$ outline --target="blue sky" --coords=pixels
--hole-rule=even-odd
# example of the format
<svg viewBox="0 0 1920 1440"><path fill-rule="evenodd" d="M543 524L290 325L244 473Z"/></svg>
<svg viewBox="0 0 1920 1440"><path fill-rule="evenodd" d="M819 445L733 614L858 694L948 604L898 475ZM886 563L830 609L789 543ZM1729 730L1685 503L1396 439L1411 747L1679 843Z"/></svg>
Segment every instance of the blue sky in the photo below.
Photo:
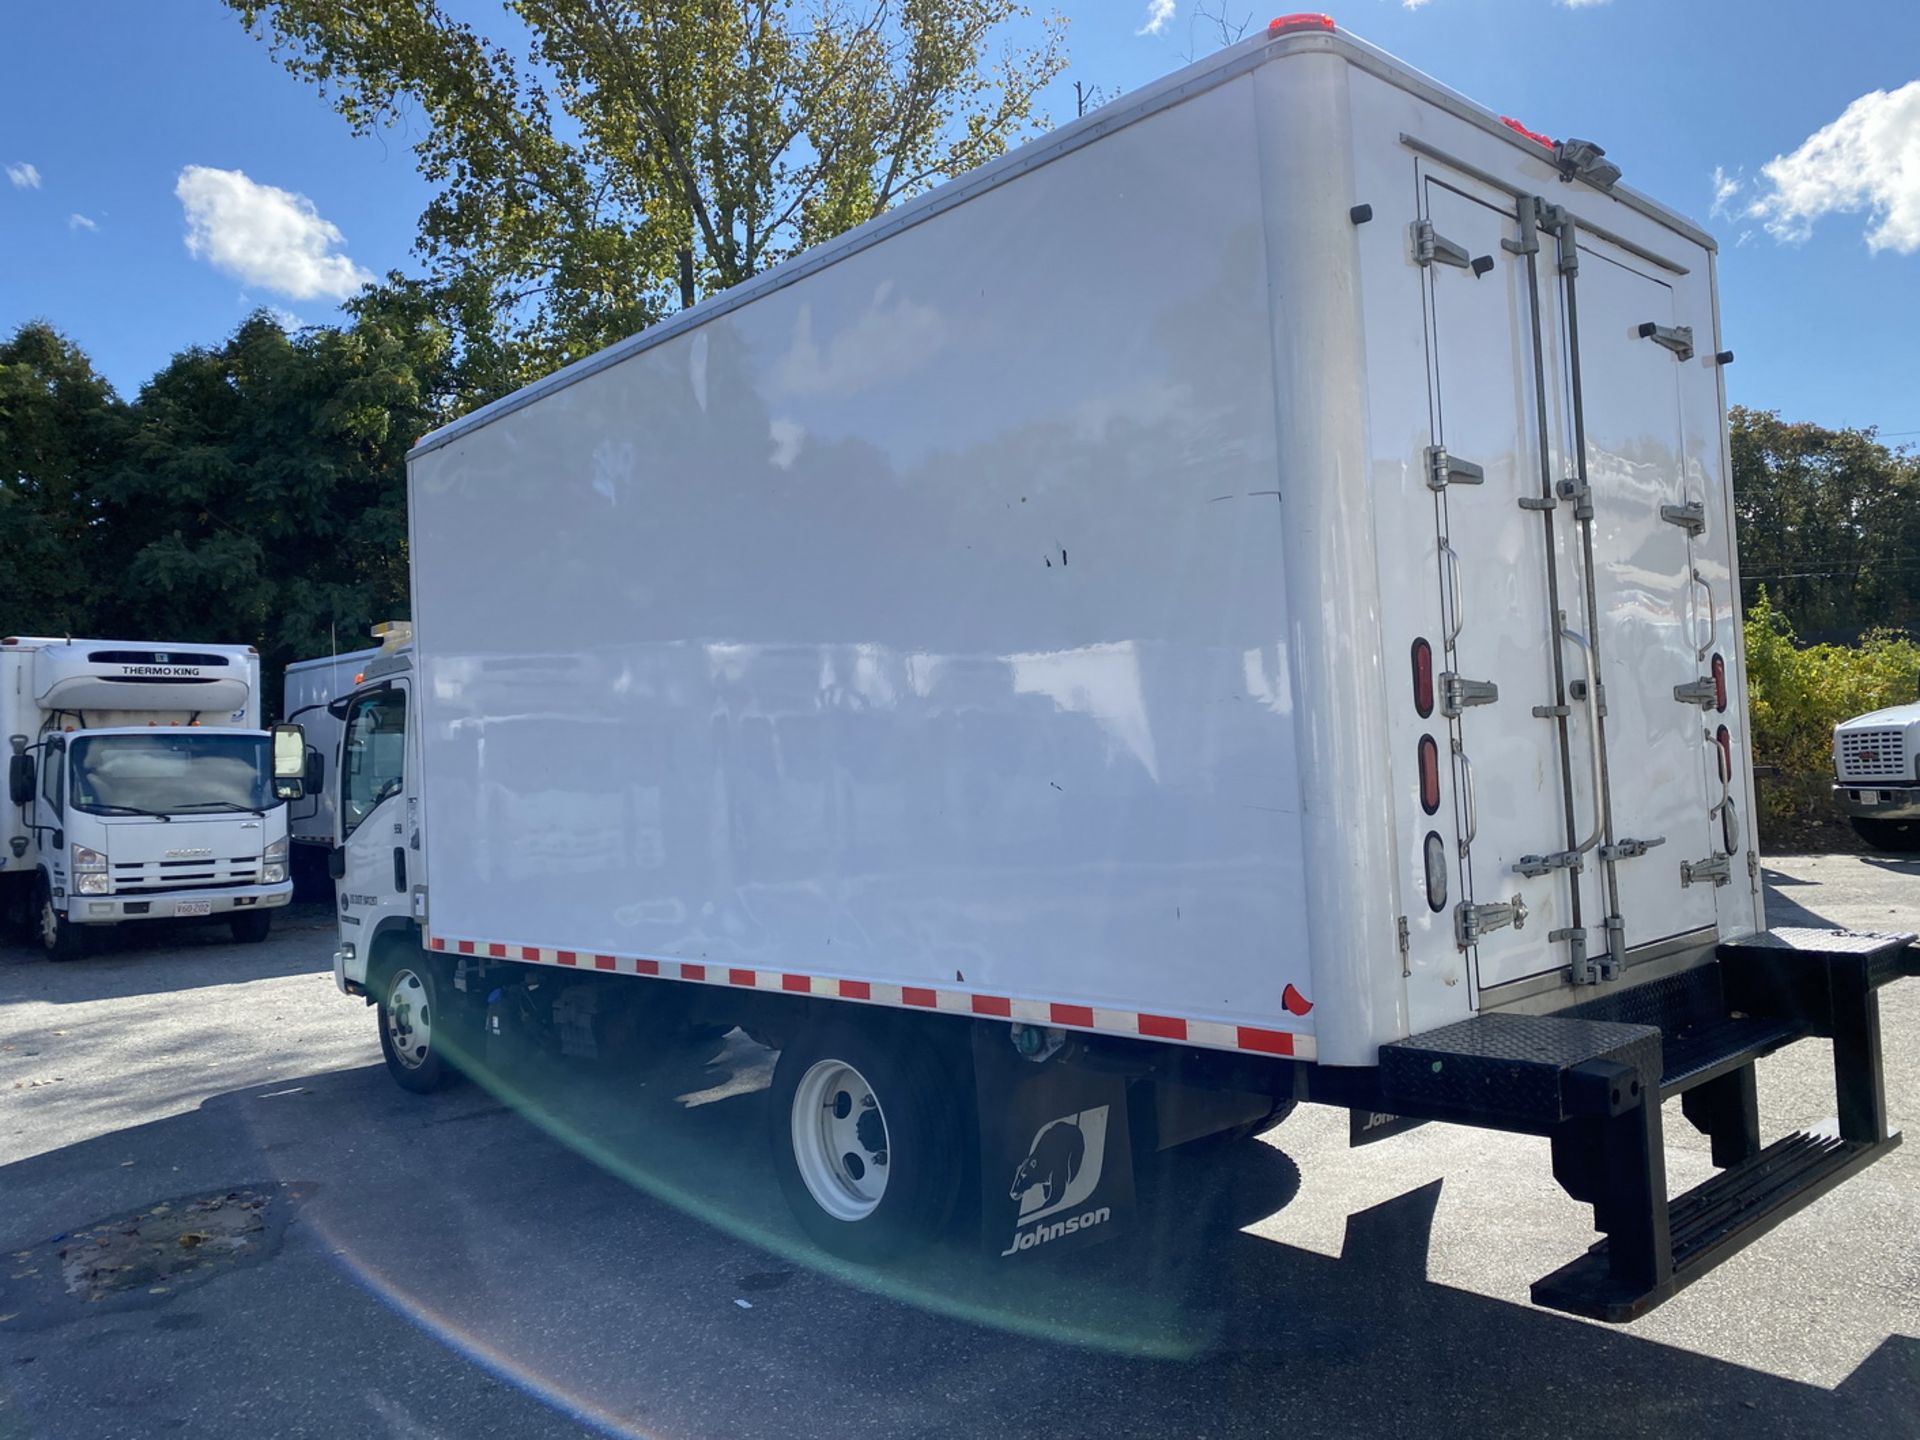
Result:
<svg viewBox="0 0 1920 1440"><path fill-rule="evenodd" d="M1334 19L1482 103L1554 135L1594 138L1625 168L1628 183L1699 219L1721 238L1723 328L1739 358L1728 374L1730 399L1832 424L1875 424L1897 442L1920 441L1920 5L1910 0L1829 0L1819 7L1765 0L1344 0ZM265 304L309 324L336 318L336 296L362 275L410 268L414 224L426 197L404 132L357 141L309 87L284 73L214 0L71 0L0 8L0 331L43 317L72 335L127 395L180 347L220 341L249 309ZM1072 118L1074 78L1111 94L1135 88L1215 46L1192 0L1068 0L1070 70L1046 97L1055 119ZM1229 14L1261 24L1282 7L1225 0ZM490 0L459 6L484 19Z"/></svg>

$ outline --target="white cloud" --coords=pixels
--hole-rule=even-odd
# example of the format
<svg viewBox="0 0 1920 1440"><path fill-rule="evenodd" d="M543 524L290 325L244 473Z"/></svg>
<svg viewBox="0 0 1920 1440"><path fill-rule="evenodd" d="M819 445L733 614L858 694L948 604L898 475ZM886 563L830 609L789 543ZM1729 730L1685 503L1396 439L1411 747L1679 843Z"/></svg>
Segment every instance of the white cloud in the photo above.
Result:
<svg viewBox="0 0 1920 1440"><path fill-rule="evenodd" d="M97 231L99 227L96 221L81 213L75 212L69 215L68 223L69 229L74 231L85 230L90 232Z"/></svg>
<svg viewBox="0 0 1920 1440"><path fill-rule="evenodd" d="M1571 9L1590 8L1610 3L1610 0L1557 0L1557 2L1565 8Z"/></svg>
<svg viewBox="0 0 1920 1440"><path fill-rule="evenodd" d="M1712 176L1713 198L1709 213L1713 217L1728 216L1730 203L1744 187L1744 177L1740 173L1729 174L1723 167L1716 165Z"/></svg>
<svg viewBox="0 0 1920 1440"><path fill-rule="evenodd" d="M1149 0L1148 10L1143 24L1134 34L1139 35L1158 35L1164 32L1174 17L1176 6L1176 0Z"/></svg>
<svg viewBox="0 0 1920 1440"><path fill-rule="evenodd" d="M1416 11L1429 3L1429 0L1402 0L1403 8L1409 11Z"/></svg>
<svg viewBox="0 0 1920 1440"><path fill-rule="evenodd" d="M375 277L337 249L345 243L340 229L319 215L308 197L254 181L240 171L190 165L181 171L174 190L183 206L187 223L186 245L190 254L243 281L301 300L323 297L343 300Z"/></svg>
<svg viewBox="0 0 1920 1440"><path fill-rule="evenodd" d="M41 176L35 165L23 161L7 165L5 169L6 176L16 189L38 189L41 185Z"/></svg>
<svg viewBox="0 0 1920 1440"><path fill-rule="evenodd" d="M1867 212L1870 221L1865 237L1870 250L1891 249L1904 255L1920 251L1920 79L1893 91L1874 90L1852 101L1839 117L1810 136L1790 154L1777 156L1759 171L1765 186L1744 211L1778 241L1799 244L1810 236L1814 222L1827 214Z"/></svg>

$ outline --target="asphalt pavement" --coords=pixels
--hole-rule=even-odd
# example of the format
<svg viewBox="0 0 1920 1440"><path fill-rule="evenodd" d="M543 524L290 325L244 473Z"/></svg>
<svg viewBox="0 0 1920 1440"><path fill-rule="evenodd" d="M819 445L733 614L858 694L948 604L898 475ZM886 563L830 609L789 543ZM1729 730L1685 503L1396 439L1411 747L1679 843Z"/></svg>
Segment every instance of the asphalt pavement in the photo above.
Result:
<svg viewBox="0 0 1920 1440"><path fill-rule="evenodd" d="M944 1249L891 1273L848 1272L807 1249L776 1197L762 1121L771 1056L738 1033L638 1074L533 1069L416 1098L383 1072L371 1012L332 987L330 913L300 907L262 945L233 945L218 927L124 933L89 959L58 966L15 944L0 955L0 1437L243 1436L1123 1436L1920 1435L1920 1144L1902 1148L1637 1324L1608 1328L1530 1307L1526 1286L1591 1243L1590 1215L1552 1183L1545 1141L1437 1125L1350 1151L1344 1113L1307 1107L1262 1141L1145 1167L1140 1221L1127 1239L1013 1268ZM1920 929L1920 862L1838 855L1768 864L1772 922ZM1835 1103L1826 1047L1807 1041L1759 1064L1765 1131L1831 1124ZM1887 1085L1894 1122L1920 1130L1920 982L1882 992ZM1676 1190L1709 1175L1706 1147L1669 1107L1669 1180Z"/></svg>

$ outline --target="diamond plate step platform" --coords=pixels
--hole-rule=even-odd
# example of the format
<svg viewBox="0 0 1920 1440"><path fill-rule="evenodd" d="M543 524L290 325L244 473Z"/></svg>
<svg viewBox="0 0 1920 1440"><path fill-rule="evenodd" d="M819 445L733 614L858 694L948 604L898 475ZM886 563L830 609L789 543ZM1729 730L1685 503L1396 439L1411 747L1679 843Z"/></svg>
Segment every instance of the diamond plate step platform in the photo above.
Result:
<svg viewBox="0 0 1920 1440"><path fill-rule="evenodd" d="M1494 1014L1483 1015L1381 1047L1379 1054L1381 1108L1402 1115L1444 1119L1459 1115L1470 1123L1536 1130L1575 1116L1618 1113L1639 1103L1639 1084L1651 1082L1661 1071L1661 1033L1658 1027L1569 1017Z"/></svg>

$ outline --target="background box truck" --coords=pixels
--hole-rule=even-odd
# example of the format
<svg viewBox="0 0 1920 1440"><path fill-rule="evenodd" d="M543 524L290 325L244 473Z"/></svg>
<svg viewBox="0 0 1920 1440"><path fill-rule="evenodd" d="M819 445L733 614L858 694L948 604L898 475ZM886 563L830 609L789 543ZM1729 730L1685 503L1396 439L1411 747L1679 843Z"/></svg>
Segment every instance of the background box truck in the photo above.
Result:
<svg viewBox="0 0 1920 1440"><path fill-rule="evenodd" d="M1876 987L1914 968L1909 938L1766 931L1755 854L1712 239L1627 187L1597 145L1534 136L1309 16L1293 18L427 437L409 462L414 645L374 664L344 711L339 984L377 1004L387 1062L401 1084L429 1089L506 1015L543 1019L574 1049L665 1029L610 1023L626 1009L743 1027L781 1050L770 1097L775 1167L801 1226L844 1255L891 1255L969 1215L989 1253L1013 1257L1123 1228L1134 1153L1266 1125L1300 1099L1348 1106L1375 1133L1421 1117L1550 1136L1557 1180L1593 1209L1604 1240L1534 1287L1538 1302L1619 1321L1644 1311L1893 1146L1880 1084ZM1813 1034L1834 1040L1840 1133L1762 1142L1753 1061ZM1723 1169L1696 1192L1666 1194L1661 1101L1677 1097Z"/></svg>
<svg viewBox="0 0 1920 1440"><path fill-rule="evenodd" d="M290 898L285 796L299 793L298 727L274 735L260 728L260 661L252 646L8 637L0 641L0 734L9 748L9 797L0 826L0 879L10 912L26 917L48 955L61 960L79 954L88 928L157 919L224 916L238 941L262 941L269 931L272 911Z"/></svg>
<svg viewBox="0 0 1920 1440"><path fill-rule="evenodd" d="M330 706L354 688L367 662L382 652L376 647L294 662L284 670L281 719L303 726L308 753L306 795L289 803L288 816L292 878L298 894L331 897L331 884L326 872L326 857L333 844L337 826L335 768L338 764L341 722Z"/></svg>

